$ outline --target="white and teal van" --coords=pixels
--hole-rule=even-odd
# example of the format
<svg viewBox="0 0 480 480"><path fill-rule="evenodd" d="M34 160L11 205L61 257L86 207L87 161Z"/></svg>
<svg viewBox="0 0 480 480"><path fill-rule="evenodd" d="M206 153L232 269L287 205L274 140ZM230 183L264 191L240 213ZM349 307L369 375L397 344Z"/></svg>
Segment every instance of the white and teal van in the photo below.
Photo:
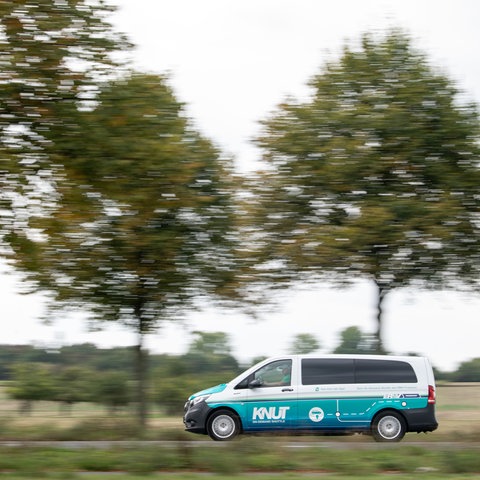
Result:
<svg viewBox="0 0 480 480"><path fill-rule="evenodd" d="M432 432L439 426L435 417L435 382L431 365L426 357L358 355L294 355L267 359L253 366L231 381L199 392L190 396L185 406L184 423L187 431L209 435L214 440L230 440L240 433L287 431L335 434L356 433L372 434L377 441L392 442L401 440L406 432Z"/></svg>

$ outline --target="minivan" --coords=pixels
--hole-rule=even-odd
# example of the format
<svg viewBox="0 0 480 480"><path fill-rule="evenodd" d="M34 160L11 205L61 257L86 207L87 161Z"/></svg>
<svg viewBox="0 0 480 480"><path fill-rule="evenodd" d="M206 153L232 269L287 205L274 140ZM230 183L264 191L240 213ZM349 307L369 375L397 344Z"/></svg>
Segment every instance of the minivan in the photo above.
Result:
<svg viewBox="0 0 480 480"><path fill-rule="evenodd" d="M380 442L396 442L401 440L407 432L432 432L439 426L435 417L435 383L433 371L428 359L424 357L373 355L288 355L267 359L253 366L229 382L193 394L187 400L183 419L186 430L194 433L207 434L215 441L228 441L241 433L289 431L298 433L333 434L367 433Z"/></svg>

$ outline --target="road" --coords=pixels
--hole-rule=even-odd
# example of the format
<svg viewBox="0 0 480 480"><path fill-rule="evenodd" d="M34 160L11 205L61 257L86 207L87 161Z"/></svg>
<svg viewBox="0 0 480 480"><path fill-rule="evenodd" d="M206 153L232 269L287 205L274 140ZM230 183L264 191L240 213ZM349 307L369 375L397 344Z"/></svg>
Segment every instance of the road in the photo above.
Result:
<svg viewBox="0 0 480 480"><path fill-rule="evenodd" d="M61 448L73 450L86 448L103 450L115 448L125 448L129 447L136 448L157 446L161 448L178 448L179 446L196 448L200 447L213 448L222 448L232 443L226 442L202 441L197 441L0 441L0 447L46 447ZM298 441L291 441L279 442L276 438L273 445L282 445L288 448L296 449L309 448L316 448L338 450L371 450L388 449L402 447L416 447L429 450L480 450L480 442L451 442L403 441L399 443L377 443L373 441L369 442L347 441L312 441L308 442ZM247 442L249 438L243 438L241 442Z"/></svg>

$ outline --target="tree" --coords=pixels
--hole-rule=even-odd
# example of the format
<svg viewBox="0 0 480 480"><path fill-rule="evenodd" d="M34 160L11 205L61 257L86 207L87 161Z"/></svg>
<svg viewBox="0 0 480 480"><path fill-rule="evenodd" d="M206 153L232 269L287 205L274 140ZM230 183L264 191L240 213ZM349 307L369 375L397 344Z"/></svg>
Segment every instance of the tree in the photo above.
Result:
<svg viewBox="0 0 480 480"><path fill-rule="evenodd" d="M26 229L31 211L41 209L40 201L47 202L55 190L46 187L61 166L58 157L53 158L56 140L65 127L70 126L78 108L85 108L92 105L100 82L117 74L123 62L117 61L119 52L127 52L130 46L123 36L115 33L105 17L115 9L101 0L58 1L54 0L38 0L34 2L18 1L0 1L0 154L1 158L0 179L0 207L10 214L0 216L0 242L2 233L6 234L21 225Z"/></svg>
<svg viewBox="0 0 480 480"><path fill-rule="evenodd" d="M32 408L32 401L49 400L54 396L56 389L51 370L48 366L37 363L20 363L12 366L12 385L8 390L10 395L15 399L23 401L20 408L22 414L30 415Z"/></svg>
<svg viewBox="0 0 480 480"><path fill-rule="evenodd" d="M185 372L190 374L195 373L195 374L209 372L229 372L238 370L238 364L235 358L232 356L230 342L227 334L223 332L205 332L195 331L193 339L186 354L181 357L185 365Z"/></svg>
<svg viewBox="0 0 480 480"><path fill-rule="evenodd" d="M294 338L291 345L290 349L290 353L295 354L307 354L315 351L319 349L320 345L317 339L311 334L304 333L302 334L297 334Z"/></svg>
<svg viewBox="0 0 480 480"><path fill-rule="evenodd" d="M375 346L375 344L370 336L366 335L356 326L352 326L347 328L341 332L341 341L340 343L333 353L338 354L349 354L368 353L372 353Z"/></svg>
<svg viewBox="0 0 480 480"><path fill-rule="evenodd" d="M211 355L231 355L231 350L230 341L228 335L224 332L210 332L196 331L193 332L194 338L189 347L189 353Z"/></svg>
<svg viewBox="0 0 480 480"><path fill-rule="evenodd" d="M304 102L286 100L263 124L263 131L257 140L269 168L250 180L253 192L244 221L253 246L248 255L255 275L261 282L274 284L323 279L342 281L360 277L371 280L376 289L377 351L384 352L381 331L385 298L392 290L410 285L421 288L454 287L475 276L474 268L478 263L479 154L478 131L479 124L476 106L464 102L450 80L429 65L425 57L413 49L408 35L393 30L380 39L366 34L358 48L346 47L338 61L326 64L323 70L311 80L312 97Z"/></svg>
<svg viewBox="0 0 480 480"><path fill-rule="evenodd" d="M186 399L192 394L208 387L229 381L239 374L239 366L237 360L232 356L230 342L227 334L223 332L207 332L195 331L187 352L179 357L162 358L161 366L154 368L154 372L152 384L153 388L153 398L168 414L179 414L182 410Z"/></svg>
<svg viewBox="0 0 480 480"><path fill-rule="evenodd" d="M130 377L122 372L110 371L106 371L96 375L95 380L94 395L97 402L106 405L113 416L116 413L119 407L126 406L131 400L131 394L128 381Z"/></svg>
<svg viewBox="0 0 480 480"><path fill-rule="evenodd" d="M480 358L475 358L468 361L462 362L455 373L452 374L450 378L454 381L461 382L480 382Z"/></svg>
<svg viewBox="0 0 480 480"><path fill-rule="evenodd" d="M93 379L95 372L82 366L65 366L54 375L56 386L54 395L48 400L55 400L61 402L64 412L70 413L72 405L79 402L93 401L92 389Z"/></svg>
<svg viewBox="0 0 480 480"><path fill-rule="evenodd" d="M55 160L63 167L53 179L57 196L28 224L36 231L19 227L9 234L8 241L15 255L16 267L24 272L26 280L36 289L49 290L53 307L76 307L89 313L92 321L119 321L132 328L137 334L136 363L139 421L144 426L146 417L146 357L143 346L145 335L157 328L162 320L172 320L181 316L202 296L227 296L233 263L230 251L231 239L228 235L232 219L230 165L210 142L193 129L165 78L152 75L133 74L105 84L98 96L96 109L75 112L75 117L56 139Z"/></svg>

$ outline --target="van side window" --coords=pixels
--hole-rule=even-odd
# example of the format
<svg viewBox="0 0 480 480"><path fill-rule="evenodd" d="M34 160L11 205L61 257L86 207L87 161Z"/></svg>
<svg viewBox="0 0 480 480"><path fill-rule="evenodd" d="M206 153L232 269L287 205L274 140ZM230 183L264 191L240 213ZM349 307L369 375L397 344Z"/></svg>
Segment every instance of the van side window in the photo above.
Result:
<svg viewBox="0 0 480 480"><path fill-rule="evenodd" d="M302 385L352 384L357 383L361 384L372 383L417 383L417 378L413 368L409 363L401 361L389 360L353 359L302 359Z"/></svg>
<svg viewBox="0 0 480 480"><path fill-rule="evenodd" d="M346 384L354 384L354 363L353 359L302 359L302 385L309 385Z"/></svg>
<svg viewBox="0 0 480 480"><path fill-rule="evenodd" d="M380 360L358 359L355 360L356 372L356 383L417 383L417 377L411 365L406 362L390 360Z"/></svg>
<svg viewBox="0 0 480 480"><path fill-rule="evenodd" d="M244 389L249 388L251 381L257 381L256 387L290 386L291 382L291 378L292 360L279 360L265 365L250 375L235 386L235 389Z"/></svg>

